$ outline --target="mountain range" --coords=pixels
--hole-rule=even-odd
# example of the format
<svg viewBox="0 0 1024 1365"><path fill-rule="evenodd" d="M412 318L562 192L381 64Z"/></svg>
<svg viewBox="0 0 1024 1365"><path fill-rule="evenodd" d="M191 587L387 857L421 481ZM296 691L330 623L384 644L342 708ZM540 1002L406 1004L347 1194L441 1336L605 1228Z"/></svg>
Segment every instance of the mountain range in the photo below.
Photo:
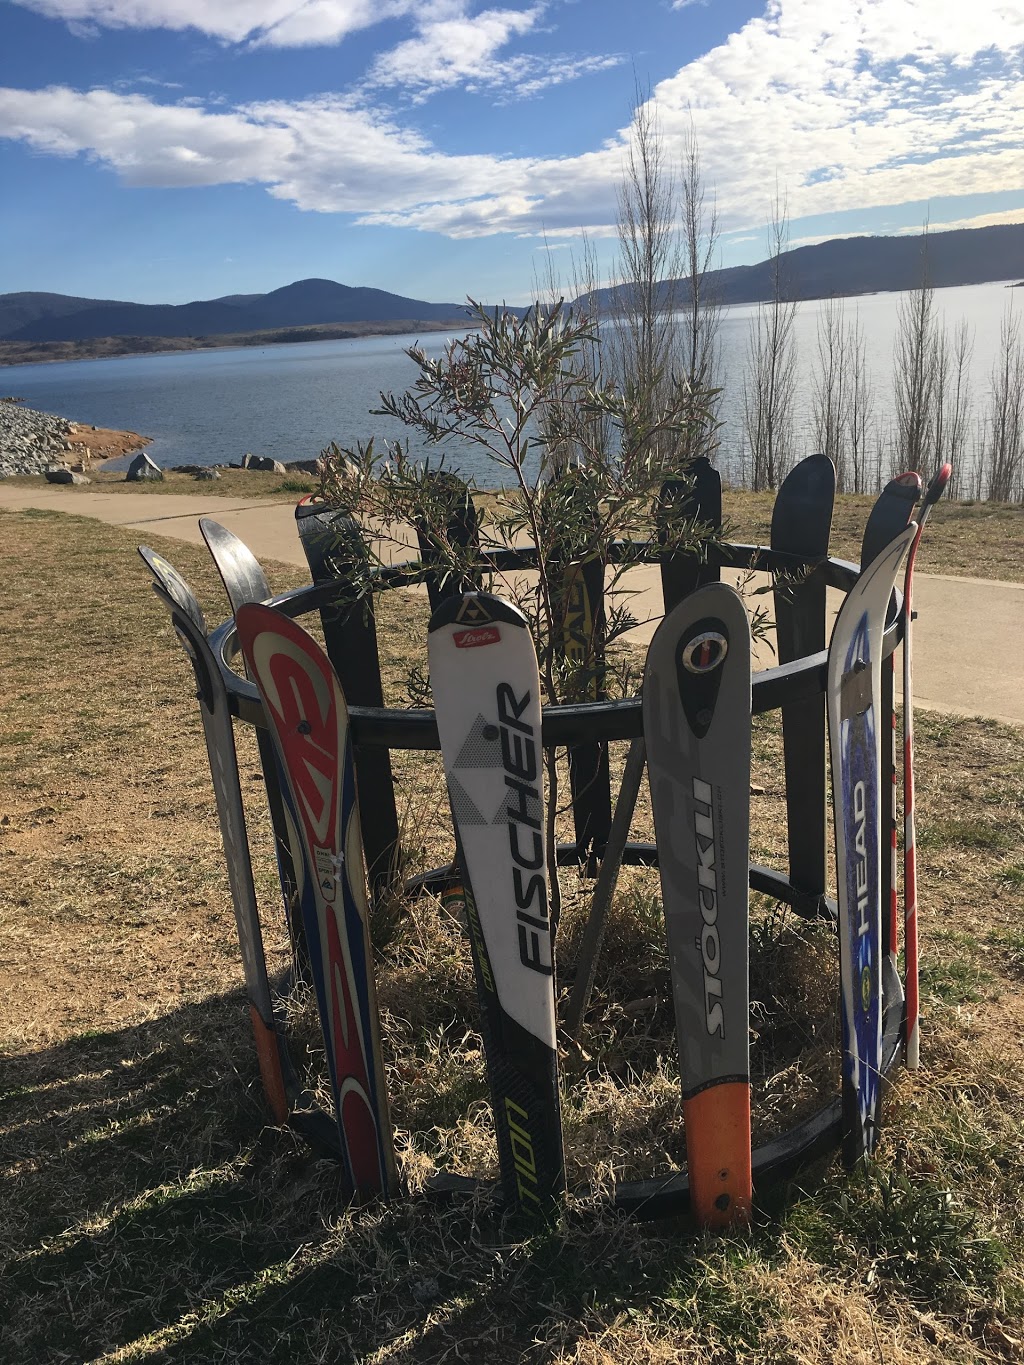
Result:
<svg viewBox="0 0 1024 1365"><path fill-rule="evenodd" d="M467 320L466 304L422 302L374 288L352 287L324 279L305 279L264 294L233 295L178 305L154 305L35 292L0 294L0 343L92 343L101 338L215 338L227 345L233 335L353 324L372 331L374 323L393 331L396 323L407 323L409 332L421 325L460 324ZM939 287L1024 278L1024 223L896 237L855 237L795 248L777 258L788 297L803 299L917 288L926 262L928 282ZM772 297L773 260L711 272L706 284L722 304L755 302ZM614 309L616 290L595 290L593 301ZM288 339L314 339L297 333Z"/></svg>
<svg viewBox="0 0 1024 1365"><path fill-rule="evenodd" d="M305 279L264 294L236 295L178 305L153 305L111 300L93 300L46 293L16 293L0 295L0 340L14 342L82 341L115 336L161 337L175 338L242 333L325 324L408 321L411 327L420 322L465 322L466 304L427 303L371 288L351 287L328 280Z"/></svg>

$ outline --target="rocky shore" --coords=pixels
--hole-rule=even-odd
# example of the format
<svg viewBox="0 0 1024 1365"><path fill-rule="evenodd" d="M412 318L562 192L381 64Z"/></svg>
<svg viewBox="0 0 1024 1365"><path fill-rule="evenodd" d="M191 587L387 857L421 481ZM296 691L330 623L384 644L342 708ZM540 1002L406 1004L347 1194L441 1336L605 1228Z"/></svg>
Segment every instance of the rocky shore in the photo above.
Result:
<svg viewBox="0 0 1024 1365"><path fill-rule="evenodd" d="M116 431L77 423L62 417L28 408L15 399L0 397L0 478L23 474L43 474L47 469L60 466L86 473L93 464L144 447L150 439L133 432Z"/></svg>

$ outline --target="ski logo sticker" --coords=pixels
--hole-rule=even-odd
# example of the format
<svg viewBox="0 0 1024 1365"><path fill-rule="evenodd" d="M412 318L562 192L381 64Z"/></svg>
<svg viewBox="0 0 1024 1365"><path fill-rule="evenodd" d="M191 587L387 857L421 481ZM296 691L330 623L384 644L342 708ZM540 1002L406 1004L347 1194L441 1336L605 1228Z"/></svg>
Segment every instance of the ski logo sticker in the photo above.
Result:
<svg viewBox="0 0 1024 1365"><path fill-rule="evenodd" d="M694 821L695 847L697 856L698 896L703 923L697 944L702 958L706 1030L709 1035L725 1036L721 977L721 944L717 925L719 905L716 865L716 835L713 806L713 791L711 785L693 776Z"/></svg>
<svg viewBox="0 0 1024 1365"><path fill-rule="evenodd" d="M716 631L706 631L693 638L682 650L682 663L689 672L696 674L704 674L710 672L722 663L728 651L728 642L725 636Z"/></svg>
<svg viewBox="0 0 1024 1365"><path fill-rule="evenodd" d="M508 819L508 837L513 866L513 889L516 907L520 959L523 965L543 975L552 975L550 932L544 875L544 852L540 817L533 812L540 810L540 793L538 785L539 763L533 727L521 718L532 700L529 689L518 701L510 684L501 683L496 690L504 781L509 793L502 808ZM523 827L530 832L525 837L527 848L523 848L520 832Z"/></svg>
<svg viewBox="0 0 1024 1365"><path fill-rule="evenodd" d="M728 655L729 645L728 629L724 621L713 617L705 617L691 624L682 634L675 648L675 661L678 692L686 722L696 740L703 740L707 735L713 720L723 673L721 666Z"/></svg>
<svg viewBox="0 0 1024 1365"><path fill-rule="evenodd" d="M495 626L488 626L482 628L470 629L454 632L453 637L455 646L461 649L474 648L500 642L501 637L499 629Z"/></svg>

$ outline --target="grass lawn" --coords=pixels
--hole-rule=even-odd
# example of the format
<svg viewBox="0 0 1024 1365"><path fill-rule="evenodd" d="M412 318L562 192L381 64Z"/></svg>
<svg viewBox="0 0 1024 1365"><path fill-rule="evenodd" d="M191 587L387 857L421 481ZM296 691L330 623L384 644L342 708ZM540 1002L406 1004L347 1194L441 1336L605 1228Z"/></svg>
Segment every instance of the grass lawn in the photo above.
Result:
<svg viewBox="0 0 1024 1365"><path fill-rule="evenodd" d="M851 1178L829 1157L765 1199L750 1231L710 1240L681 1222L646 1226L611 1216L599 1195L607 1181L679 1166L684 1145L656 872L623 874L581 1051L565 1053L565 1137L572 1196L555 1225L528 1235L483 1203L440 1206L421 1191L439 1167L493 1176L496 1166L467 943L432 899L414 902L379 926L378 978L400 1160L410 1196L391 1207L344 1208L336 1169L287 1132L267 1126L241 984L242 977L191 673L134 550L138 533L55 513L0 513L0 1061L0 1358L6 1362L152 1361L568 1362L963 1362L1024 1360L1024 939L1018 910L1024 883L1024 732L987 721L918 714L924 1071L896 1076L877 1168ZM832 936L754 897L752 932L753 1064L756 1141L785 1128L837 1089L836 965ZM1024 512L989 505L939 507L921 558L926 571L1021 578ZM415 862L434 865L450 856L449 821L438 759L407 755L396 764L406 840ZM254 742L238 736L270 969L283 976L289 961ZM782 865L785 819L776 718L755 722L752 857ZM384 596L378 620L390 701L401 702L410 663L425 661L426 602L414 593ZM193 584L211 621L223 619L227 605L205 549L152 539ZM566 872L560 947L562 994L568 990L591 885ZM764 538L771 501L743 493L726 504L747 540ZM312 1080L323 1077L315 1029L298 1001L292 1028ZM854 555L865 512L853 499L838 509L835 552ZM295 582L297 570L267 565L275 589ZM283 500L281 476L245 474ZM650 809L639 809L634 837L650 837Z"/></svg>

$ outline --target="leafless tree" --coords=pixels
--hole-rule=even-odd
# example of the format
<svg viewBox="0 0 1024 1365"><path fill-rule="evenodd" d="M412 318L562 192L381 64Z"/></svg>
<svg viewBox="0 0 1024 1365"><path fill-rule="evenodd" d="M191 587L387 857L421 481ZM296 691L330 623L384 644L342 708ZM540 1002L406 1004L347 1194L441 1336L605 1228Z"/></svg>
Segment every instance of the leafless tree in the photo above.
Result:
<svg viewBox="0 0 1024 1365"><path fill-rule="evenodd" d="M772 271L770 298L759 305L751 322L747 353L748 364L743 387L744 427L750 454L750 476L753 489L777 488L792 460L793 436L793 404L796 380L796 355L794 331L797 304L790 296L784 274L783 253L788 249L788 211L777 195L772 206L768 235Z"/></svg>
<svg viewBox="0 0 1024 1365"><path fill-rule="evenodd" d="M983 455L987 497L992 501L1009 502L1024 499L1024 346L1021 339L1019 319L1009 307L1002 320L999 353L993 367Z"/></svg>
<svg viewBox="0 0 1024 1365"><path fill-rule="evenodd" d="M846 400L844 423L850 474L846 487L851 491L862 493L878 483L878 474L869 475L869 425L872 403L871 383L867 355L867 345L860 317L856 315L846 332L845 347L847 374L845 389Z"/></svg>
<svg viewBox="0 0 1024 1365"><path fill-rule="evenodd" d="M936 321L933 290L927 278L927 235L923 252L922 284L912 293L904 295L899 301L896 342L894 353L894 399L897 445L892 454L890 473L894 474L907 470L924 471L930 461L934 446L934 393L935 389Z"/></svg>
<svg viewBox="0 0 1024 1365"><path fill-rule="evenodd" d="M618 326L607 338L606 357L623 392L630 392L644 409L655 412L673 381L674 367L678 357L677 283L684 267L674 217L676 186L651 100L638 93L633 118L630 143L618 196L618 223L620 247L619 283L614 295ZM662 437L662 446L654 454L667 462L673 453Z"/></svg>
<svg viewBox="0 0 1024 1365"><path fill-rule="evenodd" d="M817 337L817 366L812 383L812 405L815 448L830 458L836 467L838 488L845 492L849 482L849 472L846 467L847 410L848 406L846 333L844 326L844 307L841 300L828 299L818 316Z"/></svg>
<svg viewBox="0 0 1024 1365"><path fill-rule="evenodd" d="M936 467L949 460L954 470L954 493L960 480L966 475L968 437L972 404L970 381L970 365L973 352L973 335L966 320L961 320L950 335L944 327L936 330L934 342L934 463Z"/></svg>
<svg viewBox="0 0 1024 1365"><path fill-rule="evenodd" d="M717 446L716 432L718 404L713 392L719 388L721 303L712 285L712 271L719 238L717 207L712 195L709 202L696 133L691 120L684 138L680 179L680 205L682 220L682 258L687 277L680 283L678 305L681 313L682 373L696 408L710 412L712 420L690 424L691 438L679 452L681 464L701 455L712 455ZM709 410L707 399L712 394Z"/></svg>

